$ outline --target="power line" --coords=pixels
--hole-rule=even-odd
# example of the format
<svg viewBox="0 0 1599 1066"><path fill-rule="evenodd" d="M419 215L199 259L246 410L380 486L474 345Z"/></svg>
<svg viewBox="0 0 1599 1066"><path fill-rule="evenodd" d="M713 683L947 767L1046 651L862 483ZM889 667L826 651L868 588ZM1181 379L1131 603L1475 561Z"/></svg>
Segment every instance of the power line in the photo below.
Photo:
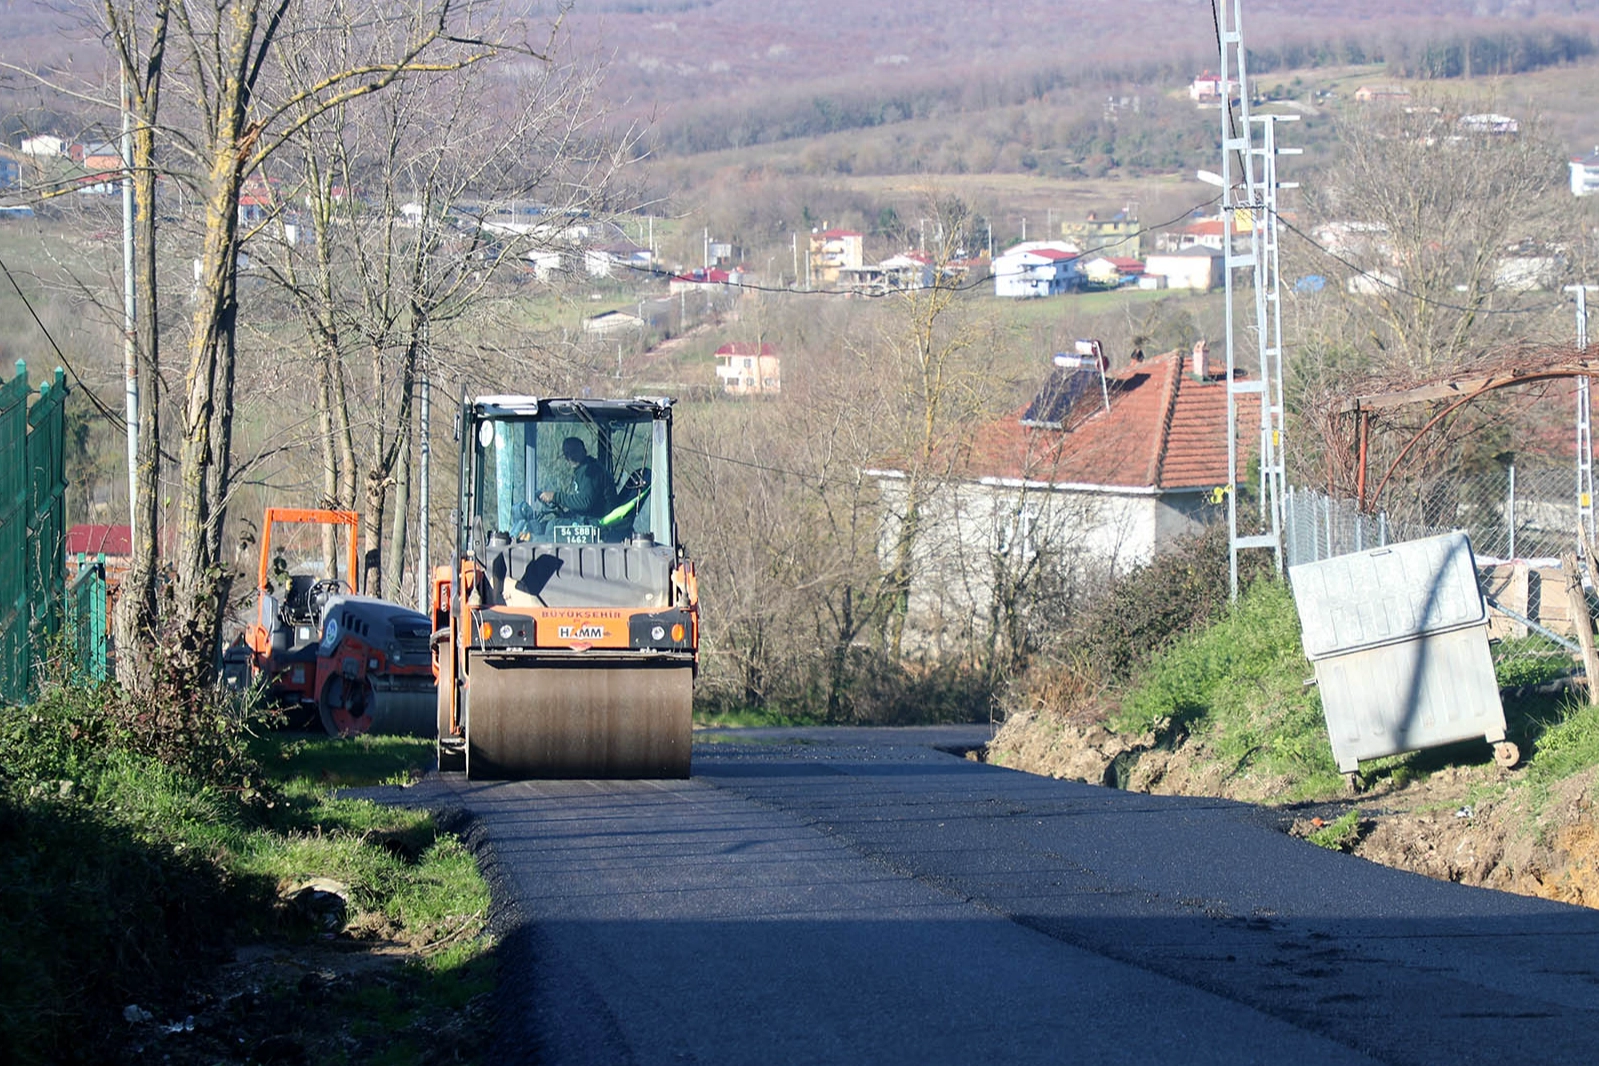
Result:
<svg viewBox="0 0 1599 1066"><path fill-rule="evenodd" d="M43 334L63 366L72 376L77 385L89 399L91 404L106 418L120 428L126 430L127 424L126 419L108 407L84 382L81 376L72 365L48 329L23 291L6 263L0 258L0 272L3 272L31 317Z"/></svg>
<svg viewBox="0 0 1599 1066"><path fill-rule="evenodd" d="M791 476L822 485L833 484L846 484L853 483L843 479L826 477L785 468L772 466L736 458L686 446L679 443L674 446L676 451L695 455L712 460L740 466L763 472Z"/></svg>
<svg viewBox="0 0 1599 1066"><path fill-rule="evenodd" d="M874 299L901 294L901 290L869 291L850 289L799 289L791 287L767 285L751 282L742 282L738 286L741 290L810 296L835 296L862 297ZM1097 247L1092 254L1100 254L1147 234L1164 230L1191 217L1193 213L1218 202L1222 196L1218 194L1192 205L1171 219L1143 227ZM652 266L640 266L630 263L625 265L628 270L653 277L664 277L670 280L682 279L692 281L691 274L675 272ZM971 291L991 279L983 278L963 282L946 288L954 292Z"/></svg>
<svg viewBox="0 0 1599 1066"><path fill-rule="evenodd" d="M1364 269L1338 253L1328 248L1278 213L1276 217L1279 223L1313 248L1361 276L1395 292L1423 303L1441 308L1473 314L1494 315L1520 315L1537 313L1561 306L1558 301L1528 307L1500 309L1468 306L1451 303L1411 291L1379 274Z"/></svg>

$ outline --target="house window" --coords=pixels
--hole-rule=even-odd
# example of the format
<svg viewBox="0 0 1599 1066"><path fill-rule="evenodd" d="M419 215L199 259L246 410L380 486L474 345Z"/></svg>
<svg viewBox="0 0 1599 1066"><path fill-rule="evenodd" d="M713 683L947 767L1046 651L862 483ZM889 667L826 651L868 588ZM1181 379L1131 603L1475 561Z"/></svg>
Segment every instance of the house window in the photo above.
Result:
<svg viewBox="0 0 1599 1066"><path fill-rule="evenodd" d="M1019 561L1028 561L1036 555L1035 532L1038 516L1036 508L1024 507L1007 515L1001 515L996 529L995 550L997 555L1013 557Z"/></svg>

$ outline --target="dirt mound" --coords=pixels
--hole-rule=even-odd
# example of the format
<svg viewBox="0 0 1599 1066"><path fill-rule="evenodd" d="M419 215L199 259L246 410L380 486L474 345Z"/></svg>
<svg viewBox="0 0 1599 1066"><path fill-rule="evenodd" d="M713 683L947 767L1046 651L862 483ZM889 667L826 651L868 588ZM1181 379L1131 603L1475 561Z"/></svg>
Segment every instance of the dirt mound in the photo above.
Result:
<svg viewBox="0 0 1599 1066"><path fill-rule="evenodd" d="M1599 767L1554 785L1547 801L1534 805L1523 774L1488 765L1448 767L1397 787L1385 784L1364 795L1316 805L1313 812L1294 820L1290 832L1306 837L1350 809L1362 812L1349 850L1364 859L1439 879L1599 907L1599 830L1594 821L1594 805L1599 796ZM1210 756L1200 739L1188 738L1160 747L1152 734L1134 738L1112 732L1099 721L1035 711L1010 717L984 753L988 762L1036 774L1157 794L1212 796L1267 804L1285 791L1285 780L1233 772Z"/></svg>

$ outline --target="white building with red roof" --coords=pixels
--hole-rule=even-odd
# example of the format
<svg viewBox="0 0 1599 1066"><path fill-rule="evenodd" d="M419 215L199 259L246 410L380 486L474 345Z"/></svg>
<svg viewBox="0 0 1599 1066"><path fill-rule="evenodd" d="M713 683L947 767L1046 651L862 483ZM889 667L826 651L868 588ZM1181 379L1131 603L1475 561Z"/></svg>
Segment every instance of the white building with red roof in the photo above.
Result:
<svg viewBox="0 0 1599 1066"><path fill-rule="evenodd" d="M838 280L841 269L860 269L864 264L864 234L855 231L833 228L825 228L811 233L809 250L812 283L830 283Z"/></svg>
<svg viewBox="0 0 1599 1066"><path fill-rule="evenodd" d="M1144 261L1135 258L1111 256L1092 256L1085 259L1080 268L1083 277L1092 284L1112 286L1122 284L1124 280L1130 281L1144 275Z"/></svg>
<svg viewBox="0 0 1599 1066"><path fill-rule="evenodd" d="M1224 370L1193 354L1176 351L1134 363L1104 376L1088 368L1057 367L1030 404L975 430L952 461L953 476L923 501L909 609L917 640L930 654L959 647L1014 597L1012 584L1022 573L1072 589L1132 568L1221 515L1227 479L1227 418ZM889 517L881 550L891 552L899 530L893 516L906 513L910 480L903 470L874 469ZM1258 406L1241 396L1241 426L1258 423ZM1247 430L1239 436L1241 453L1256 435Z"/></svg>
<svg viewBox="0 0 1599 1066"><path fill-rule="evenodd" d="M778 394L781 388L780 359L774 346L770 343L730 342L719 347L714 354L719 364L715 369L716 376L723 392L733 395Z"/></svg>
<svg viewBox="0 0 1599 1066"><path fill-rule="evenodd" d="M1067 292L1077 287L1080 277L1077 267L1080 256L1074 251L1067 251L1060 248L1033 246L1013 249L993 259L992 270L996 296L1016 298L1047 297Z"/></svg>

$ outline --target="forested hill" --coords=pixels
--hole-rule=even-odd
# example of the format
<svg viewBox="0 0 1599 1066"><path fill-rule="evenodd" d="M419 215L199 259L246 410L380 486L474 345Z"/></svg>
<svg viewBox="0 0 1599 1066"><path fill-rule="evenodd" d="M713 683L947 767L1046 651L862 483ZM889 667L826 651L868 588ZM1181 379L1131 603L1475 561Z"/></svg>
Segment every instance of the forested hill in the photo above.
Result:
<svg viewBox="0 0 1599 1066"><path fill-rule="evenodd" d="M884 0L865 6L822 0L580 0L569 19L578 45L599 44L610 58L607 93L626 109L655 111L665 151L701 152L1043 100L1107 85L1179 85L1216 61L1215 31L1210 0L920 0ZM1599 0L1244 0L1252 73L1353 64L1382 64L1396 77L1451 78L1474 74L1513 74L1585 59L1599 50Z"/></svg>

